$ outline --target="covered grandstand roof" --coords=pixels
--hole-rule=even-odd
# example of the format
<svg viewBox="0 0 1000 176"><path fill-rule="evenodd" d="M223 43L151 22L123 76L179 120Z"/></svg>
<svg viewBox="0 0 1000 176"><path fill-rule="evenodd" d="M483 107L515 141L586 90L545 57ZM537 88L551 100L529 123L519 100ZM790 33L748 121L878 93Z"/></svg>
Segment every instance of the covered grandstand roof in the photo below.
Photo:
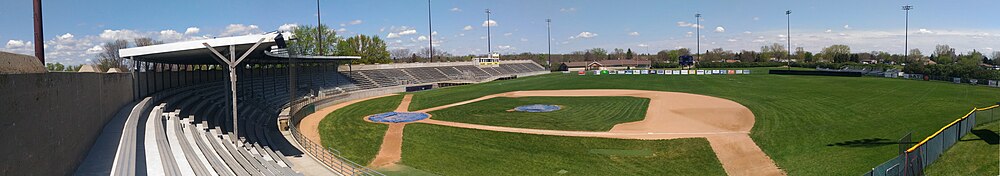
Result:
<svg viewBox="0 0 1000 176"><path fill-rule="evenodd" d="M275 38L279 33L262 34L238 36L179 42L123 49L119 50L120 57L141 61L158 63L181 64L219 64L214 58L214 54L203 45L205 43L220 51L224 55L228 55L228 50L229 46L235 46L238 55L242 55L244 51L249 49L260 40L264 39L260 46L259 46L247 56L251 62L285 62L289 57L288 52L281 52L276 49L272 51L272 46L276 45ZM295 56L296 59L320 61L361 59L357 56ZM283 33L284 38L289 38L293 34L287 33Z"/></svg>

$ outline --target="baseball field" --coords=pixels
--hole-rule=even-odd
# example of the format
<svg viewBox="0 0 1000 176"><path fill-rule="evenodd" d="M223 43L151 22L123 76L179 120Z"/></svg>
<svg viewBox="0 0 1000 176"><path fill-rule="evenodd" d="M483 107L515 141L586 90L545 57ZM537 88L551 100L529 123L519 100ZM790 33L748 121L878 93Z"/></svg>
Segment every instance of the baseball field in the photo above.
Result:
<svg viewBox="0 0 1000 176"><path fill-rule="evenodd" d="M368 165L388 174L419 175L466 175L474 173L491 173L495 175L550 175L555 174L622 175L732 175L731 165L742 158L718 152L717 137L676 137L677 133L661 133L675 137L639 139L574 134L593 134L621 132L618 126L642 123L663 112L698 117L713 113L739 113L718 107L748 109L750 121L720 122L723 132L709 130L704 134L744 135L750 138L737 147L758 147L767 161L776 165L781 175L858 175L895 156L898 149L896 139L909 132L914 132L914 139L922 139L975 107L989 106L1000 100L1000 89L947 83L866 77L857 78L843 77L768 75L765 69L755 69L753 75L624 75L579 76L574 74L552 74L479 84L444 88L402 95L380 97L344 104L318 116L318 133L324 146L335 148L345 157L363 165ZM432 115L430 122L413 123L398 127L400 140L387 140L389 125L366 122L362 118L374 114L398 110L424 111ZM939 170L947 174L952 167L984 168L997 165L985 157L946 157L936 166L929 167L928 174ZM632 95L629 90L652 92L680 93L734 102L698 103L703 100L686 101L705 108L676 109L672 106L690 103L666 101L684 98ZM969 140L948 151L945 155L973 155L994 149L991 156L996 156L996 144L986 144L984 140ZM541 91L547 93L531 96L495 96L506 95L529 94L536 90L622 90L620 94L577 96L546 96L560 91ZM401 155L389 165L372 165L386 141L398 141ZM530 104L552 104L563 108L557 111L540 113L512 112L513 107ZM969 173L974 175L995 173L996 169L980 169ZM670 130L655 127L686 128L655 123L649 130ZM545 135L556 130L560 132L576 132L570 135ZM745 125L748 130L727 125ZM536 128L539 132L520 132Z"/></svg>

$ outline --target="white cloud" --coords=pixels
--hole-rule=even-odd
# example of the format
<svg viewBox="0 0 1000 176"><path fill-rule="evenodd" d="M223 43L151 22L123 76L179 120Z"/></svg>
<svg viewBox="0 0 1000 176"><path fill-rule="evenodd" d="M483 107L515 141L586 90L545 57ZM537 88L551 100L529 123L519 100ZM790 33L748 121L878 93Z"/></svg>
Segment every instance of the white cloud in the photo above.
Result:
<svg viewBox="0 0 1000 176"><path fill-rule="evenodd" d="M684 21L679 21L678 23L677 21L677 26L682 27L702 28L704 28L704 26L695 23L691 23Z"/></svg>
<svg viewBox="0 0 1000 176"><path fill-rule="evenodd" d="M69 40L73 38L75 36L69 33L67 33L62 35L61 35L56 38L59 40Z"/></svg>
<svg viewBox="0 0 1000 176"><path fill-rule="evenodd" d="M487 20L489 21L484 21L481 26L483 27L487 27L487 25L491 26L489 27L498 26L498 23L496 21L492 20Z"/></svg>
<svg viewBox="0 0 1000 176"><path fill-rule="evenodd" d="M461 12L462 10L460 8L456 7L452 8L451 7L450 11L455 12Z"/></svg>
<svg viewBox="0 0 1000 176"><path fill-rule="evenodd" d="M850 29L852 28L848 25L844 25L843 28L846 29Z"/></svg>
<svg viewBox="0 0 1000 176"><path fill-rule="evenodd" d="M641 47L649 47L649 45L647 44L639 44L636 46Z"/></svg>
<svg viewBox="0 0 1000 176"><path fill-rule="evenodd" d="M428 37L426 36L422 36L424 35L420 36L416 39L419 41L424 41L428 40Z"/></svg>
<svg viewBox="0 0 1000 176"><path fill-rule="evenodd" d="M590 38L596 37L599 35L595 33L588 32L584 31L586 32L582 32L575 36L571 36L570 39L583 38L585 39Z"/></svg>
<svg viewBox="0 0 1000 176"><path fill-rule="evenodd" d="M335 31L337 32L345 32L348 30L345 28L340 28Z"/></svg>
<svg viewBox="0 0 1000 176"><path fill-rule="evenodd" d="M525 42L530 41L528 39L524 38L520 38L521 43L522 42Z"/></svg>
<svg viewBox="0 0 1000 176"><path fill-rule="evenodd" d="M347 23L350 25L356 25L364 23L362 22L364 21L359 19L357 20L353 20Z"/></svg>
<svg viewBox="0 0 1000 176"><path fill-rule="evenodd" d="M723 26L720 26L716 27L714 31L720 33L725 32L725 28L721 27Z"/></svg>
<svg viewBox="0 0 1000 176"><path fill-rule="evenodd" d="M91 48L86 50L85 53L90 54L97 54L104 51L103 47L100 46L100 45L96 45L92 47Z"/></svg>
<svg viewBox="0 0 1000 176"><path fill-rule="evenodd" d="M754 22L755 21L757 21L761 18L757 17L753 17Z"/></svg>
<svg viewBox="0 0 1000 176"><path fill-rule="evenodd" d="M735 42L739 40L735 39L729 39L726 41L731 42Z"/></svg>
<svg viewBox="0 0 1000 176"><path fill-rule="evenodd" d="M194 27L190 27L186 29L185 32L186 35L196 34L200 32L200 28Z"/></svg>
<svg viewBox="0 0 1000 176"><path fill-rule="evenodd" d="M827 29L827 30L823 32L827 33L832 33L833 32L832 29Z"/></svg>
<svg viewBox="0 0 1000 176"><path fill-rule="evenodd" d="M689 31L685 33L686 35L684 36L688 37L692 37L694 34L694 32Z"/></svg>
<svg viewBox="0 0 1000 176"><path fill-rule="evenodd" d="M629 33L628 34L628 35L633 36L638 36L641 34L638 32L631 32Z"/></svg>
<svg viewBox="0 0 1000 176"><path fill-rule="evenodd" d="M577 9L575 7L571 7L569 8L562 8L561 7L560 12L570 13L571 12L575 12Z"/></svg>
<svg viewBox="0 0 1000 176"><path fill-rule="evenodd" d="M467 31L471 30L474 28L470 25L468 25L462 28L464 29L462 30Z"/></svg>
<svg viewBox="0 0 1000 176"><path fill-rule="evenodd" d="M415 29L408 29L410 30L405 30L398 33L400 35L408 35L415 34L417 33Z"/></svg>
<svg viewBox="0 0 1000 176"><path fill-rule="evenodd" d="M123 29L121 30L105 30L99 35L101 39L108 40L116 40L121 39L128 40L141 37L143 36L134 31L130 30Z"/></svg>
<svg viewBox="0 0 1000 176"><path fill-rule="evenodd" d="M389 39L396 38L400 37L398 34L394 33L390 33L385 37Z"/></svg>
<svg viewBox="0 0 1000 176"><path fill-rule="evenodd" d="M500 45L496 47L499 49L505 50L509 49L511 49L513 48L509 45Z"/></svg>
<svg viewBox="0 0 1000 176"><path fill-rule="evenodd" d="M437 31L433 31L431 35L434 36L434 35L438 35L438 32Z"/></svg>
<svg viewBox="0 0 1000 176"><path fill-rule="evenodd" d="M506 36L510 36L514 34L512 33L504 33L503 35Z"/></svg>
<svg viewBox="0 0 1000 176"><path fill-rule="evenodd" d="M6 48L10 49L23 47L27 45L25 44L28 43L30 44L32 42L27 42L19 40L9 40L6 45Z"/></svg>
<svg viewBox="0 0 1000 176"><path fill-rule="evenodd" d="M748 34L748 35L753 33L750 31L745 31L742 33L747 34Z"/></svg>
<svg viewBox="0 0 1000 176"><path fill-rule="evenodd" d="M916 33L921 34L934 34L934 32L927 29L924 29L922 28Z"/></svg>
<svg viewBox="0 0 1000 176"><path fill-rule="evenodd" d="M295 29L296 28L298 28L298 24L294 23L290 24L284 24L280 26L279 26L278 30L281 31L291 31Z"/></svg>
<svg viewBox="0 0 1000 176"><path fill-rule="evenodd" d="M160 40L167 42L177 41L182 39L183 38L183 34L173 30L162 30L164 31L160 31L159 34Z"/></svg>
<svg viewBox="0 0 1000 176"><path fill-rule="evenodd" d="M232 36L245 35L261 33L262 32L257 25L232 24L229 24L225 29L220 35L223 36Z"/></svg>

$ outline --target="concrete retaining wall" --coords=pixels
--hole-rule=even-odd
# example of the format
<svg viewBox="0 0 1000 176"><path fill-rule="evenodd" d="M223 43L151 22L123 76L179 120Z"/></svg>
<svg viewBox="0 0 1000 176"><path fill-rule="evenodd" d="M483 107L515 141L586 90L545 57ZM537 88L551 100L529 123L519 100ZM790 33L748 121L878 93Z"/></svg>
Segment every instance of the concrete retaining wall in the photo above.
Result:
<svg viewBox="0 0 1000 176"><path fill-rule="evenodd" d="M90 148L100 134L105 124L125 105L133 100L131 75L126 73L109 74L99 73L54 73L0 75L0 126L0 164L0 175L70 175L86 156Z"/></svg>

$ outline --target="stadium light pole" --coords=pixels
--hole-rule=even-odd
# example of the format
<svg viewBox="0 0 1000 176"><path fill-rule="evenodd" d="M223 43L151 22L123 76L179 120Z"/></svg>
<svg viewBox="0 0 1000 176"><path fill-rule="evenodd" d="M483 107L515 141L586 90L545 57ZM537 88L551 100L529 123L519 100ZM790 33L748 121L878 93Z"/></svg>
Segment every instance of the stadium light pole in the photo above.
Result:
<svg viewBox="0 0 1000 176"><path fill-rule="evenodd" d="M42 7L41 0L34 0L33 3L34 28L34 53L36 58L39 59L43 66L45 65L44 46L43 32L42 13Z"/></svg>
<svg viewBox="0 0 1000 176"><path fill-rule="evenodd" d="M789 70L790 70L791 55L791 51L790 32L790 16L791 12L790 10L786 10L785 15L786 13L786 25L787 29L786 30L786 34L787 48L787 56L786 69Z"/></svg>
<svg viewBox="0 0 1000 176"><path fill-rule="evenodd" d="M429 35L429 54L430 62L433 62L434 51L433 46L433 35L434 33L432 29L431 7L431 0L428 0L428 26L430 34Z"/></svg>
<svg viewBox="0 0 1000 176"><path fill-rule="evenodd" d="M546 64L551 71L551 65L551 23L552 19L546 19L547 25L547 37L548 49L547 60Z"/></svg>
<svg viewBox="0 0 1000 176"><path fill-rule="evenodd" d="M905 25L904 32L904 60L909 61L908 54L908 12L913 9L913 6L911 5L904 5L906 6L902 6L902 11L903 9L905 14L904 25Z"/></svg>
<svg viewBox="0 0 1000 176"><path fill-rule="evenodd" d="M700 21L701 15L700 13L696 13L695 15L696 19L696 27L695 25L696 31L696 41L697 39L696 48L696 53L695 62L698 62L700 59L700 27L701 29Z"/></svg>
<svg viewBox="0 0 1000 176"><path fill-rule="evenodd" d="M487 58L489 58L492 53L491 50L491 33L490 29L491 23L490 15L491 13L490 9L486 9L485 12L487 15L487 20L485 24L488 30L487 38L488 40L488 49Z"/></svg>
<svg viewBox="0 0 1000 176"><path fill-rule="evenodd" d="M320 5L320 1L318 0L316 0L316 4L317 4L316 8L317 22L317 28L316 26L317 34L317 43L318 41L317 47L323 47L322 36L322 32L320 26L322 25L321 22ZM323 55L322 50L318 50L320 51L319 55Z"/></svg>

